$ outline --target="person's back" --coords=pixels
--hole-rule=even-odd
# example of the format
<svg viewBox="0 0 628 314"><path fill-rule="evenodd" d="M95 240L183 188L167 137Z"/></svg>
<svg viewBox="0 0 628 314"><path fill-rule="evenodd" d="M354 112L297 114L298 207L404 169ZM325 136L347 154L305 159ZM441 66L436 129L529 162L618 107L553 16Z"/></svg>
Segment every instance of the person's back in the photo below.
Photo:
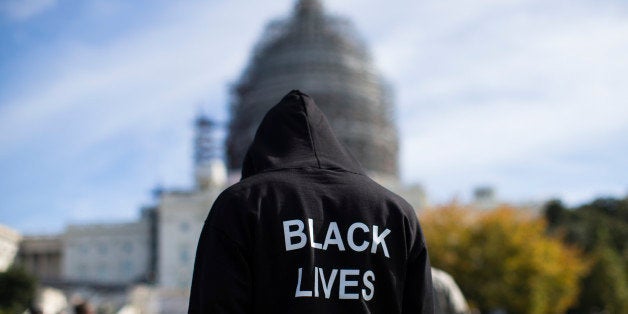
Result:
<svg viewBox="0 0 628 314"><path fill-rule="evenodd" d="M271 312L276 313L357 313L364 312L387 313L433 313L432 287L429 260L419 225L413 210L404 200L380 186L363 174L359 165L336 139L325 118L307 95L294 90L266 115L245 158L242 180L222 193L213 206L204 227L197 253L189 309L190 313L222 312L229 313Z"/></svg>

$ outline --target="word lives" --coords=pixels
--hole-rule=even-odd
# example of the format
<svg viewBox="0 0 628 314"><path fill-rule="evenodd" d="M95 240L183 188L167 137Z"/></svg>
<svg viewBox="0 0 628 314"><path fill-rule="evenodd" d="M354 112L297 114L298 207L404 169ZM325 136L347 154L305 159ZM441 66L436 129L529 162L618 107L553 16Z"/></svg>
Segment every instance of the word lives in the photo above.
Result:
<svg viewBox="0 0 628 314"><path fill-rule="evenodd" d="M375 275L371 269L361 274L359 269L333 269L327 275L322 268L314 267L314 278L312 290L308 290L302 287L303 268L298 268L298 278L295 297L320 297L319 285L322 288L325 299L331 298L334 285L337 279L338 285L338 299L359 299L361 294L362 298L367 301L371 300L374 295L374 287ZM353 288L358 286L361 281L362 288Z"/></svg>

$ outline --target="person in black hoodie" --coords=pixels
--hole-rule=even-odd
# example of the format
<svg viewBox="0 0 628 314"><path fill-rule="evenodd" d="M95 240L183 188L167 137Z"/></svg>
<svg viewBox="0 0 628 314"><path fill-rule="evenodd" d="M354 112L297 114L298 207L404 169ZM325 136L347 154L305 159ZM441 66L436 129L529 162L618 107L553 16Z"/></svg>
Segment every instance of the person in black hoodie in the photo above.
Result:
<svg viewBox="0 0 628 314"><path fill-rule="evenodd" d="M296 90L287 95L266 114L244 159L241 181L225 190L215 201L205 222L197 248L188 313L434 313L433 290L428 253L420 226L412 207L400 197L379 185L366 176L358 163L335 136L326 118L308 95Z"/></svg>

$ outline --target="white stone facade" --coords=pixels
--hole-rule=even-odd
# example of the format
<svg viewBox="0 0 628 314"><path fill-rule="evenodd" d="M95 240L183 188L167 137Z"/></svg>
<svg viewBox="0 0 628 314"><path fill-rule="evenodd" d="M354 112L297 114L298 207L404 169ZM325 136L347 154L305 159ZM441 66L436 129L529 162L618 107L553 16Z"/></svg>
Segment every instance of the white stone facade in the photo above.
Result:
<svg viewBox="0 0 628 314"><path fill-rule="evenodd" d="M162 195L158 207L158 249L157 268L158 278L157 283L160 287L186 290L190 289L196 250L201 230L212 205L222 188L213 187L212 189L184 192L167 192Z"/></svg>
<svg viewBox="0 0 628 314"><path fill-rule="evenodd" d="M17 253L19 242L21 238L20 234L16 231L4 225L0 225L0 272L6 271L12 264L14 260Z"/></svg>
<svg viewBox="0 0 628 314"><path fill-rule="evenodd" d="M149 272L150 246L150 229L149 221L144 218L136 222L109 224L74 225L68 226L63 236L63 250L64 254L62 271L64 279L71 281L102 284L117 284L124 285L143 280Z"/></svg>

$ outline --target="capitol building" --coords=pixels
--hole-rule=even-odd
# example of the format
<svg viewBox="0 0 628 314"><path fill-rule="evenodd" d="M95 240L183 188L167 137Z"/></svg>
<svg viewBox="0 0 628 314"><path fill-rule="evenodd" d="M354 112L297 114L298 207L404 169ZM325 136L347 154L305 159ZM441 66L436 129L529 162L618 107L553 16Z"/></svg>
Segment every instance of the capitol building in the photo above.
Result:
<svg viewBox="0 0 628 314"><path fill-rule="evenodd" d="M243 157L264 114L290 90L299 89L311 95L328 118L338 137L351 151L371 177L406 199L419 211L425 207L425 196L420 186L404 186L399 179L399 144L392 90L373 63L368 49L348 19L328 14L319 0L302 0L296 2L292 12L286 17L270 22L253 50L248 64L230 91L228 130L224 145L216 135L218 126L210 117L200 116L195 119L194 156L194 187L187 190L162 188L155 191L155 204L142 208L139 220L124 223L68 225L61 234L49 236L10 236L19 246L14 259L36 275L42 283L64 291L67 295L78 293L95 304L108 304L115 313L158 313L186 313L197 242L205 219L216 197L229 185L238 181Z"/></svg>

